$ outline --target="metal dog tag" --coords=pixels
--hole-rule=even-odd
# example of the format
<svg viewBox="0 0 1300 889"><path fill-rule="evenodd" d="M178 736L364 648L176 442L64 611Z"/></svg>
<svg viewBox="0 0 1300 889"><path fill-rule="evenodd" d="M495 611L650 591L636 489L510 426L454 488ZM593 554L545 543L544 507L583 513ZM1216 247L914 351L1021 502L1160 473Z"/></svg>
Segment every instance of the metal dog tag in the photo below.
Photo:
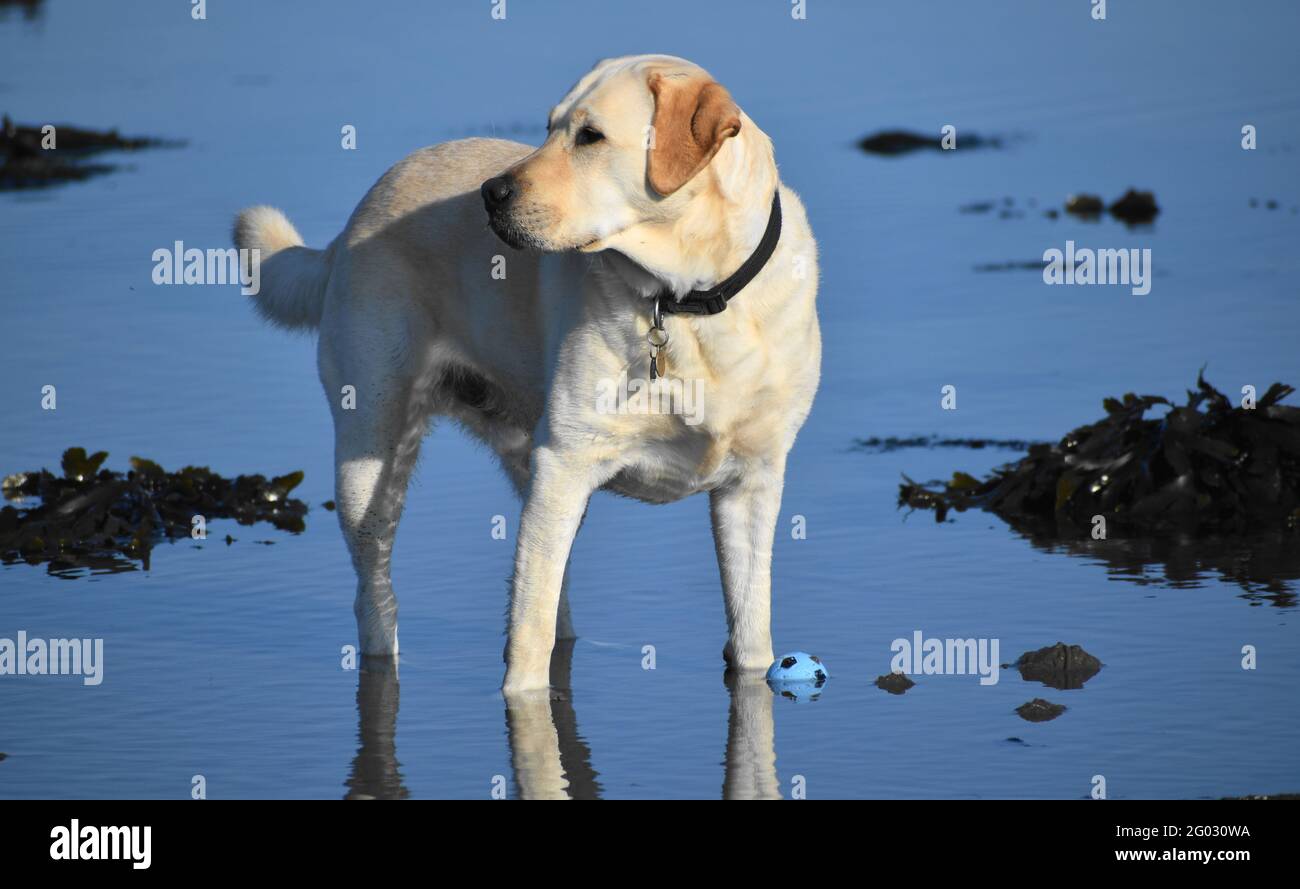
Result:
<svg viewBox="0 0 1300 889"><path fill-rule="evenodd" d="M664 348L669 338L663 326L663 322L659 299L656 297L652 321L652 325L647 333L646 338L650 348L650 379L653 380L664 377L666 373L666 360Z"/></svg>

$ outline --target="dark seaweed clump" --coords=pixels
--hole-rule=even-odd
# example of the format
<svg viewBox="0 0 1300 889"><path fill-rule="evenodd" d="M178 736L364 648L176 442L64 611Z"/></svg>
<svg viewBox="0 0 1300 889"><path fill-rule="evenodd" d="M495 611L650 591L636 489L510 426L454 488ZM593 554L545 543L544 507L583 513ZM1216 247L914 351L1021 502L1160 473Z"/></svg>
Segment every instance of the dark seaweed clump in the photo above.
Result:
<svg viewBox="0 0 1300 889"><path fill-rule="evenodd" d="M854 444L855 449L875 453L888 453L904 449L919 448L929 449L942 448L962 448L975 450L988 449L1005 449L1019 451L1028 451L1035 443L1019 439L950 438L931 435L929 436L857 438Z"/></svg>
<svg viewBox="0 0 1300 889"><path fill-rule="evenodd" d="M306 503L286 496L304 478L301 471L269 479L261 475L241 475L229 480L205 467L188 466L171 474L147 458L131 457L132 469L124 474L100 468L108 455L103 451L88 455L83 448L73 447L63 453L60 476L45 469L7 476L2 483L5 499L40 498L39 506L5 505L0 511L0 560L7 564L22 560L34 565L49 562L51 574L78 568L96 568L117 565L123 559L140 562L148 570L151 547L162 540L190 539L194 516L201 515L206 523L219 518L231 518L245 526L264 520L283 530L298 533L305 529Z"/></svg>
<svg viewBox="0 0 1300 889"><path fill-rule="evenodd" d="M11 9L17 7L22 9L23 18L29 21L34 21L40 18L43 12L42 6L45 0L0 0L0 22L6 19ZM1 760L4 755L0 755Z"/></svg>
<svg viewBox="0 0 1300 889"><path fill-rule="evenodd" d="M991 511L1019 529L1066 538L1092 536L1095 515L1105 518L1107 534L1132 535L1173 531L1193 535L1229 535L1263 531L1294 533L1300 523L1300 408L1280 404L1295 388L1275 382L1251 409L1234 405L1198 374L1196 391L1189 391L1186 405L1175 406L1164 397L1127 395L1102 402L1108 415L1098 422L1078 428L1053 445L1034 445L1023 460L1001 467L983 481L958 471L949 482L916 483L905 476L899 492L899 506L934 510L938 521L943 521L949 511L977 507ZM1158 404L1170 408L1162 418L1147 418L1145 414Z"/></svg>
<svg viewBox="0 0 1300 889"><path fill-rule="evenodd" d="M859 139L858 147L866 153L888 156L897 156L920 150L942 150L942 137L938 134L923 134L902 130L885 130ZM961 148L999 148L1003 145L998 137L985 137L974 134L964 133L958 136L957 145Z"/></svg>
<svg viewBox="0 0 1300 889"><path fill-rule="evenodd" d="M16 125L6 114L0 121L0 191L43 188L71 181L81 181L116 169L115 165L87 162L89 156L106 151L129 151L164 145L159 139L123 137L116 130L96 131L61 124L55 125L55 149L42 148L43 135L41 126Z"/></svg>

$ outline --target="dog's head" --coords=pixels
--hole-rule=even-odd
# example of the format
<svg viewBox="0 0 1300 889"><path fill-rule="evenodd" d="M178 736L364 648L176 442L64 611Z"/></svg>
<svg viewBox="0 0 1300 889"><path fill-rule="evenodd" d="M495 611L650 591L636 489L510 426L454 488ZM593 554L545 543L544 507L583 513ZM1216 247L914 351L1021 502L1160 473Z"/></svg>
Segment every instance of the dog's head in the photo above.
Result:
<svg viewBox="0 0 1300 889"><path fill-rule="evenodd" d="M716 207L702 207L711 200L736 201L752 191L765 209L776 181L770 142L740 110L726 89L695 64L671 56L637 56L602 61L573 87L549 115L547 139L538 149L480 188L492 229L509 245L551 251L617 249L654 267L654 257L641 256L670 229L686 240L716 237L720 218Z"/></svg>

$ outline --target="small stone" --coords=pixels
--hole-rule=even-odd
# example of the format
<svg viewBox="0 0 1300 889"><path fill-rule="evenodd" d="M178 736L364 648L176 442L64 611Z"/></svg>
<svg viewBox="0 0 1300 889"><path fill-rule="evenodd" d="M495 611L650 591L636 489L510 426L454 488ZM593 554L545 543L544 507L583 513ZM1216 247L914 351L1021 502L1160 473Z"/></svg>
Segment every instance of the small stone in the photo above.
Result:
<svg viewBox="0 0 1300 889"><path fill-rule="evenodd" d="M1060 716L1067 708L1063 705L1058 705L1040 698L1036 698L1015 709L1021 718L1031 722L1043 722L1052 720Z"/></svg>
<svg viewBox="0 0 1300 889"><path fill-rule="evenodd" d="M909 677L901 673L892 673L878 677L874 683L877 687L891 694L900 695L916 685Z"/></svg>
<svg viewBox="0 0 1300 889"><path fill-rule="evenodd" d="M1100 215L1104 208L1104 203L1100 197L1086 194L1070 195L1065 204L1065 212L1078 216L1087 217L1094 217Z"/></svg>
<svg viewBox="0 0 1300 889"><path fill-rule="evenodd" d="M1059 641L1055 645L1022 654L1015 664L1025 681L1037 681L1057 689L1079 689L1101 669L1102 662L1077 645L1066 645Z"/></svg>
<svg viewBox="0 0 1300 889"><path fill-rule="evenodd" d="M1109 209L1113 216L1129 224L1150 223L1160 211L1152 192L1140 192L1130 188L1122 197L1111 205Z"/></svg>

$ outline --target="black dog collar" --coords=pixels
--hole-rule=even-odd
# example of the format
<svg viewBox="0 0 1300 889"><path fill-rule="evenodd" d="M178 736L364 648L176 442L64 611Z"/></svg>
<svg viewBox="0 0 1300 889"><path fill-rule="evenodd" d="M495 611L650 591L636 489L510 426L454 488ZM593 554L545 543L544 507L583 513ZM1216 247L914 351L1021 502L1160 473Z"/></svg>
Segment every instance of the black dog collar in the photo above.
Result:
<svg viewBox="0 0 1300 889"><path fill-rule="evenodd" d="M670 290L664 289L655 297L658 311L663 314L690 314L704 316L718 314L726 309L729 300L740 292L761 270L774 252L780 238L782 218L778 186L773 198L770 216L763 237L754 252L732 275L708 290L694 290L677 299Z"/></svg>

